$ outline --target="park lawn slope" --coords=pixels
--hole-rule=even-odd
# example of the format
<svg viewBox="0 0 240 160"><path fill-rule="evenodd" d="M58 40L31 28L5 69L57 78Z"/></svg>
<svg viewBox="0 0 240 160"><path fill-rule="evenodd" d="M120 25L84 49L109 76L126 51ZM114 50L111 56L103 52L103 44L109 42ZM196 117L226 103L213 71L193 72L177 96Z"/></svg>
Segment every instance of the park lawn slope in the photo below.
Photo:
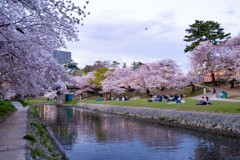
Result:
<svg viewBox="0 0 240 160"><path fill-rule="evenodd" d="M51 101L47 101L47 99L45 98L27 98L25 101L25 103L34 105L37 104L54 104L52 105L56 104L56 101L55 100Z"/></svg>
<svg viewBox="0 0 240 160"><path fill-rule="evenodd" d="M16 109L11 103L11 101L8 101L0 100L0 122L2 118L3 120L7 115L16 110Z"/></svg>
<svg viewBox="0 0 240 160"><path fill-rule="evenodd" d="M185 111L194 111L201 112L220 113L239 114L240 114L240 103L232 102L226 102L218 101L214 101L212 105L197 105L195 104L199 101L198 100L188 99L187 98L185 99L186 103L177 104L173 104L166 102L147 102L147 100L145 99L134 100L124 101L98 101L92 100L80 101L83 103L88 103L105 105L124 106L140 107L153 108L168 109L172 110Z"/></svg>

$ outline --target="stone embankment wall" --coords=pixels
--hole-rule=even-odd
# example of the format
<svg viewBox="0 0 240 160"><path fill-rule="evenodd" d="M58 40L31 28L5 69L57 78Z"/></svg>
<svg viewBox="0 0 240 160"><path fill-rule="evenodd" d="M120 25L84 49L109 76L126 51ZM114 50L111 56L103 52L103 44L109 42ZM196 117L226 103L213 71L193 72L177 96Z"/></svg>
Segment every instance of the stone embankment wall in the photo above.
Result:
<svg viewBox="0 0 240 160"><path fill-rule="evenodd" d="M29 140L27 144L27 152L26 159L29 160L33 159L46 160L59 160L67 160L69 159L66 155L61 146L54 137L52 132L50 132L50 129L46 127L39 116L37 111L35 107L30 107L28 111L27 128L27 133L28 137L31 137L31 139L27 138Z"/></svg>
<svg viewBox="0 0 240 160"><path fill-rule="evenodd" d="M201 112L185 111L178 111L161 109L149 108L138 107L116 106L93 104L78 103L76 106L82 108L100 111L106 112L139 118L158 122L164 124L181 127L188 128L201 131L211 132L222 135L226 135L236 137L240 137L240 115L228 114L221 114Z"/></svg>

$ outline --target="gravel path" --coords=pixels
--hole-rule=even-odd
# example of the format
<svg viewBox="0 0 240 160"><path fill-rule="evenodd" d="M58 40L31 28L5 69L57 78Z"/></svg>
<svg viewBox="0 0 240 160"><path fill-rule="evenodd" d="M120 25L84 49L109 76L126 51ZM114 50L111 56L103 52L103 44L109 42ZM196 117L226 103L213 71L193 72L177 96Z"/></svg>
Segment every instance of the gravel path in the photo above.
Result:
<svg viewBox="0 0 240 160"><path fill-rule="evenodd" d="M13 104L18 110L10 115L6 120L1 123L0 124L0 160L25 160L26 158L26 142L23 138L27 133L27 122L26 124L27 118L27 113L28 107L24 108L22 107L21 103L17 102L13 102Z"/></svg>

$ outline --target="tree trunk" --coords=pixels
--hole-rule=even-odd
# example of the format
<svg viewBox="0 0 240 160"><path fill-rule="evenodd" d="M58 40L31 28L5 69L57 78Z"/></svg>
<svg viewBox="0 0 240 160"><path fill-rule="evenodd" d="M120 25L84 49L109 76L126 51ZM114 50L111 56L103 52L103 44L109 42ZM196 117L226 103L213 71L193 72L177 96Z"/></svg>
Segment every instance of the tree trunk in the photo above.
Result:
<svg viewBox="0 0 240 160"><path fill-rule="evenodd" d="M147 94L148 98L150 95L150 91L151 90L147 89Z"/></svg>
<svg viewBox="0 0 240 160"><path fill-rule="evenodd" d="M216 83L215 76L214 72L211 72L212 83L215 87Z"/></svg>
<svg viewBox="0 0 240 160"><path fill-rule="evenodd" d="M195 85L192 85L192 92L195 92Z"/></svg>
<svg viewBox="0 0 240 160"><path fill-rule="evenodd" d="M229 87L231 88L235 88L234 84L234 80L232 80L229 82L231 86Z"/></svg>
<svg viewBox="0 0 240 160"><path fill-rule="evenodd" d="M20 94L18 96L18 101L23 102L24 102L25 98L24 100L24 95Z"/></svg>
<svg viewBox="0 0 240 160"><path fill-rule="evenodd" d="M112 97L112 91L109 92L110 96L110 100Z"/></svg>
<svg viewBox="0 0 240 160"><path fill-rule="evenodd" d="M161 89L159 90L163 91L164 89L162 83L161 85Z"/></svg>
<svg viewBox="0 0 240 160"><path fill-rule="evenodd" d="M195 85L191 82L190 81L190 86L192 86L192 92L195 92Z"/></svg>

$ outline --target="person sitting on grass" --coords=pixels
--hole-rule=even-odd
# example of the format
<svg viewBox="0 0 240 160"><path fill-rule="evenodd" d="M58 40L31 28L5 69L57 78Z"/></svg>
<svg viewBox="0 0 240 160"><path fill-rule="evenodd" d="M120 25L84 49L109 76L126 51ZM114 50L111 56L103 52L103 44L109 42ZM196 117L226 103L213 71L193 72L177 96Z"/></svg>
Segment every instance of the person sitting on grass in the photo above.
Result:
<svg viewBox="0 0 240 160"><path fill-rule="evenodd" d="M164 102L165 102L169 101L168 97L169 96L165 95L162 97L164 98Z"/></svg>
<svg viewBox="0 0 240 160"><path fill-rule="evenodd" d="M159 102L161 102L163 97L160 95L157 97L159 98Z"/></svg>
<svg viewBox="0 0 240 160"><path fill-rule="evenodd" d="M150 95L148 99L148 102L152 102L152 95Z"/></svg>
<svg viewBox="0 0 240 160"><path fill-rule="evenodd" d="M206 101L208 105L209 103L211 106L212 102L209 98L210 97L206 97Z"/></svg>
<svg viewBox="0 0 240 160"><path fill-rule="evenodd" d="M179 97L176 99L176 103L182 103L182 99L183 98Z"/></svg>
<svg viewBox="0 0 240 160"><path fill-rule="evenodd" d="M169 101L175 101L174 97L175 96L171 95L170 94Z"/></svg>
<svg viewBox="0 0 240 160"><path fill-rule="evenodd" d="M204 97L202 97L202 99L196 104L199 105L207 105L207 103Z"/></svg>

